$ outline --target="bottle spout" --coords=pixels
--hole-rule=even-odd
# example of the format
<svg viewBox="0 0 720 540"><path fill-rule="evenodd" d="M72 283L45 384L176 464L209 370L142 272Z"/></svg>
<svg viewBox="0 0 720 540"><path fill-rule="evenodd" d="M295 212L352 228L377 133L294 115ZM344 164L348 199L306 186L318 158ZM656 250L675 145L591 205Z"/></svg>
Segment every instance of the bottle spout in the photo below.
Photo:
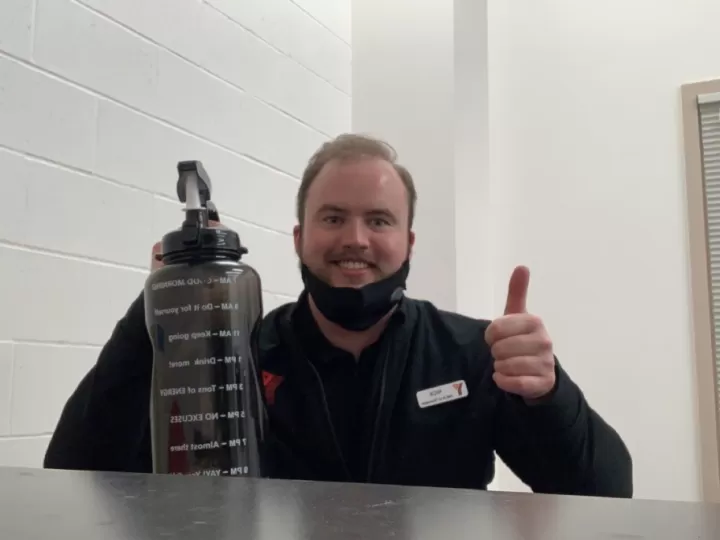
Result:
<svg viewBox="0 0 720 540"><path fill-rule="evenodd" d="M194 161L183 161L179 162L177 167L179 175L177 186L178 199L186 205L186 211L199 210L207 209L207 204L211 197L212 188L210 179L205 169L200 161L192 160Z"/></svg>

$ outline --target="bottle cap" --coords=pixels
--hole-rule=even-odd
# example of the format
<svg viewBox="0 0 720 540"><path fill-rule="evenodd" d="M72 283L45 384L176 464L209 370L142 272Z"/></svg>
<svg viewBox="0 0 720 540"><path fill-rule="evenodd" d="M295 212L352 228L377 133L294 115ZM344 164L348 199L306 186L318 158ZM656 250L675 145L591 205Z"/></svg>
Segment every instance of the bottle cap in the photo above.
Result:
<svg viewBox="0 0 720 540"><path fill-rule="evenodd" d="M229 258L239 260L248 250L241 244L240 237L236 232L226 228L209 227L208 220L219 221L219 215L215 206L210 200L212 191L210 178L200 161L183 161L177 165L179 175L177 190L179 201L185 203L185 219L180 229L167 233L162 240L162 260L167 263L185 261Z"/></svg>

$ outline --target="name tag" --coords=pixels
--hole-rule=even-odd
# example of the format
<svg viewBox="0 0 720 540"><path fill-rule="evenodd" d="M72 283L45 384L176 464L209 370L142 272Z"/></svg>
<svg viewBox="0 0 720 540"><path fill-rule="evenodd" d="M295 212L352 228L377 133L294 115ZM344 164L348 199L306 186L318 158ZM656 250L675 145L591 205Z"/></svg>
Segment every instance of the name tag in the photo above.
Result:
<svg viewBox="0 0 720 540"><path fill-rule="evenodd" d="M464 398L468 396L468 390L464 380L454 382L423 390L417 392L417 398L420 408L425 408Z"/></svg>

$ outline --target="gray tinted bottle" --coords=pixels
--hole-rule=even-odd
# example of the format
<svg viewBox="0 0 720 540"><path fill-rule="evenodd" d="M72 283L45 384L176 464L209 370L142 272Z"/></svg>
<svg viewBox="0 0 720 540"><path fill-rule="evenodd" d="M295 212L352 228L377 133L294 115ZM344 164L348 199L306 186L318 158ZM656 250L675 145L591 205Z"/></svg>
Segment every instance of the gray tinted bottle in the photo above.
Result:
<svg viewBox="0 0 720 540"><path fill-rule="evenodd" d="M162 242L163 267L152 273L145 285L146 322L154 350L151 409L153 467L155 473L221 476L263 476L262 450L266 423L254 345L256 333L262 317L262 301L260 277L256 271L240 260L246 251L235 231L208 227L208 206L215 211L210 201L211 182L199 161L179 163L178 198L186 204L183 227L165 235Z"/></svg>

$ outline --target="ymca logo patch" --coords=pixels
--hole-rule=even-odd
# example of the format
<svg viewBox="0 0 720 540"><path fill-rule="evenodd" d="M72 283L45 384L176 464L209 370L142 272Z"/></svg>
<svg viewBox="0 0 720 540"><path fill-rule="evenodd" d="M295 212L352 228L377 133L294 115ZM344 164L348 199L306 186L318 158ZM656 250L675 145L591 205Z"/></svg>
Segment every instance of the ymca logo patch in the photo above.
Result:
<svg viewBox="0 0 720 540"><path fill-rule="evenodd" d="M262 375L264 390L264 396L266 401L268 405L274 405L276 391L279 385L283 382L284 378L283 376L276 375L266 371L262 371Z"/></svg>

